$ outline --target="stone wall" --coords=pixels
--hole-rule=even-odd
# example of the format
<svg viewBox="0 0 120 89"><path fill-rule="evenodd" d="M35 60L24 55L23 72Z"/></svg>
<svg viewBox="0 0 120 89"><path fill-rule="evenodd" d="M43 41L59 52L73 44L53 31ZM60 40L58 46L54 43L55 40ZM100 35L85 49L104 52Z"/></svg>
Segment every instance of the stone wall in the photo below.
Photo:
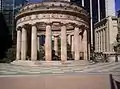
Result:
<svg viewBox="0 0 120 89"><path fill-rule="evenodd" d="M110 16L102 20L94 25L95 27L95 52L114 52L113 45L115 43L117 34L118 33L117 22L117 17L110 17Z"/></svg>

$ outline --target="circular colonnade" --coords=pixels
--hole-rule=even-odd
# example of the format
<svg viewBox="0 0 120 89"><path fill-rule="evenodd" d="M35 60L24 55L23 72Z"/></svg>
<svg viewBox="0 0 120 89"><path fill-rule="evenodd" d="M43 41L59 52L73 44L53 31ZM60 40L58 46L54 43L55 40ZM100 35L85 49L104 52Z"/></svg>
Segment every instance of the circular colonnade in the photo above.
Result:
<svg viewBox="0 0 120 89"><path fill-rule="evenodd" d="M81 58L87 60L88 58L88 43L89 19L89 14L81 7L69 2L40 2L42 3L31 4L24 6L19 12L16 17L17 24L16 22L17 39L16 60L26 60L28 57L33 61L39 60L38 55L40 43L39 37L42 35L45 35L45 42L44 46L45 54L45 60L47 61L51 61L53 57L52 53L53 51L51 50L54 50L56 56L60 57L60 60L65 61L69 58L68 57L67 47L69 44L71 54L74 60L80 60ZM59 51L58 46L58 45L58 38L60 38L60 56L58 52ZM53 48L52 41L54 42L54 46Z"/></svg>

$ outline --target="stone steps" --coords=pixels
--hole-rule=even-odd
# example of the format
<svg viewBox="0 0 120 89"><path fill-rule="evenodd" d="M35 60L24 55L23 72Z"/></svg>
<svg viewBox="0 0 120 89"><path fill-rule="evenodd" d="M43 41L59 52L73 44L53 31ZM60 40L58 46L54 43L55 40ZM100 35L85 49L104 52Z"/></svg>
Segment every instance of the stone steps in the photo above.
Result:
<svg viewBox="0 0 120 89"><path fill-rule="evenodd" d="M19 75L23 75L30 74L34 75L38 74L36 75L41 74L52 74L56 73L54 74L58 73L57 74L61 73L59 74L64 73L86 73L95 72L102 73L106 72L104 73L108 72L106 73L112 72L110 73L115 72L120 73L120 62L116 63L115 62L107 63L90 64L82 65L77 65L80 63L76 62L78 63L71 64L70 63L68 67L67 65L61 66L48 66L42 65L44 66L40 65L42 66L26 66L22 65L6 64L0 64L0 75L13 75L11 74L16 75L14 74ZM116 70L117 68L117 72Z"/></svg>

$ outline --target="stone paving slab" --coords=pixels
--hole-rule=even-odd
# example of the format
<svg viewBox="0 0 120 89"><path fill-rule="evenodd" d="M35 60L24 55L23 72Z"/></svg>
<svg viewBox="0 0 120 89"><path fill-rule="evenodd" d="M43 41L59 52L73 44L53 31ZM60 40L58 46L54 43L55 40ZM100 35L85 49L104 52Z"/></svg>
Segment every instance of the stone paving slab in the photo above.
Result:
<svg viewBox="0 0 120 89"><path fill-rule="evenodd" d="M83 74L79 75L75 74L77 75L67 74L68 75L58 74L57 72L55 73L53 74L55 75L47 75L47 77L44 73L44 75L36 76L26 75L28 76L4 76L0 77L0 87L3 89L111 89L110 77L109 74Z"/></svg>
<svg viewBox="0 0 120 89"><path fill-rule="evenodd" d="M100 63L92 65L78 66L79 65L75 66L66 66L68 67L63 66L57 67L59 66L54 67L56 66L52 67L54 66L49 67L45 66L47 67L42 66L40 67L36 67L20 66L15 65L11 64L13 65L9 64L0 64L0 75L5 75L3 74L7 75L5 74L10 75L14 74L18 75L21 74L19 75L24 74L44 74L44 73L48 74L52 74L56 73L54 74L59 73L57 74L61 73L59 74L64 73L62 74L67 73L74 73L89 72L99 72L97 73L102 72L104 73L109 72L113 73L115 72L119 72L120 74L120 62L116 63L115 62L111 63Z"/></svg>

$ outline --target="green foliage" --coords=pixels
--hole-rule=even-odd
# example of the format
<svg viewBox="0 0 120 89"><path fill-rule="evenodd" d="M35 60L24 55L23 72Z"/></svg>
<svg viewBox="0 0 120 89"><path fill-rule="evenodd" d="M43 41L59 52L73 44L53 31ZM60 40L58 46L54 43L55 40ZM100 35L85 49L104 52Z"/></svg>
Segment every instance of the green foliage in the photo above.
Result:
<svg viewBox="0 0 120 89"><path fill-rule="evenodd" d="M118 25L118 33L116 39L116 43L114 43L113 48L114 46L114 51L118 53L120 53L120 26ZM118 23L120 22L118 19Z"/></svg>
<svg viewBox="0 0 120 89"><path fill-rule="evenodd" d="M1 59L0 62L1 63L9 63L15 60L16 56L16 48L17 47L13 46L7 50L5 58Z"/></svg>

